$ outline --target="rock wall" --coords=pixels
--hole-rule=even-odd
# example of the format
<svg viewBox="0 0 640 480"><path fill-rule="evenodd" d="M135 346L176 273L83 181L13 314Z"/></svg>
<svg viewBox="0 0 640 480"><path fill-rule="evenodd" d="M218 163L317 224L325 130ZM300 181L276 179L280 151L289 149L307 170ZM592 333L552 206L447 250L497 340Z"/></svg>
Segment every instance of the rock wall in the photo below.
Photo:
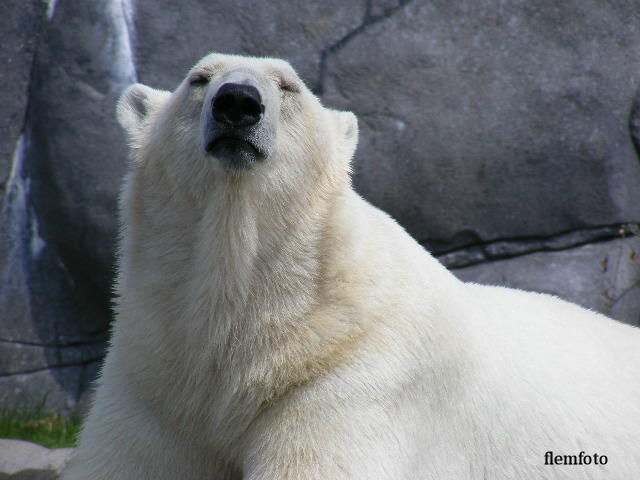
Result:
<svg viewBox="0 0 640 480"><path fill-rule="evenodd" d="M4 0L0 7L0 77L0 205L0 405L22 405L46 400L47 406L68 410L84 400L87 385L95 377L108 333L115 236L117 232L116 197L126 163L125 143L114 117L115 100L124 87L135 80L171 90L196 60L209 51L285 57L328 106L355 111L360 120L361 140L354 162L356 187L365 197L397 218L413 236L464 279L553 293L637 326L640 322L640 169L640 10L630 1L569 0L564 2L511 0L457 1L378 0L306 2L127 0Z"/></svg>

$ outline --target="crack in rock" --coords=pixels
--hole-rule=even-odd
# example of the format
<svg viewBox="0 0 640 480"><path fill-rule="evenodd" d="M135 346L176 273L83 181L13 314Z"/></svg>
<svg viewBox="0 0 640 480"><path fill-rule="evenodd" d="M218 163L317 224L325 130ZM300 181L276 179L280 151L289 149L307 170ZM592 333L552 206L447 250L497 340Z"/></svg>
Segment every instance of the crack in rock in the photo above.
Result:
<svg viewBox="0 0 640 480"><path fill-rule="evenodd" d="M4 343L21 346L29 347L52 348L70 348L81 347L87 345L99 345L104 344L104 339L95 340L83 342L79 342L63 344L56 343L52 344L15 340L0 338L0 343Z"/></svg>
<svg viewBox="0 0 640 480"><path fill-rule="evenodd" d="M329 56L338 52L348 44L351 40L371 26L389 18L399 10L403 8L411 2L411 0L400 0L396 5L382 9L380 13L374 13L374 8L372 0L366 0L365 13L361 24L346 34L333 44L323 49L320 53L319 72L316 84L312 89L315 94L319 96L323 96L326 76L327 72L326 67Z"/></svg>
<svg viewBox="0 0 640 480"><path fill-rule="evenodd" d="M488 261L505 259L536 252L565 250L591 243L618 238L622 238L634 235L633 231L636 227L632 224L616 224L575 230L548 237L534 237L515 239L502 239L486 242L480 242L447 252L435 255L447 268L461 268ZM429 241L422 241L422 245L429 249Z"/></svg>
<svg viewBox="0 0 640 480"><path fill-rule="evenodd" d="M610 302L609 308L612 309L625 297L635 289L640 286L640 279L623 290L620 294L615 297L611 296L605 292L607 298Z"/></svg>
<svg viewBox="0 0 640 480"><path fill-rule="evenodd" d="M634 146L639 160L640 160L640 87L635 96L630 113L629 122L629 128L631 136L632 141Z"/></svg>
<svg viewBox="0 0 640 480"><path fill-rule="evenodd" d="M5 378L12 377L20 375L26 375L33 374L50 370L54 370L72 367L82 366L86 366L93 363L97 361L102 361L105 355L99 355L101 356L92 357L81 362L65 363L62 364L48 365L44 367L30 369L8 373L0 373L0 378Z"/></svg>

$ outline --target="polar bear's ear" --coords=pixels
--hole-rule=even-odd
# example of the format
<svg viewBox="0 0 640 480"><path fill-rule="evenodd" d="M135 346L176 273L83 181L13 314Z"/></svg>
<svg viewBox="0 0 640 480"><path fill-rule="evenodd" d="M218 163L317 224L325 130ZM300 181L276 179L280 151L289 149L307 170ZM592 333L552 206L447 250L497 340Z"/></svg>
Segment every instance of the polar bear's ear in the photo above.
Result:
<svg viewBox="0 0 640 480"><path fill-rule="evenodd" d="M123 93L118 101L117 110L117 118L120 124L123 128L131 137L135 137L140 130L145 120L151 112L157 109L164 101L168 97L169 92L154 89L139 83L137 83L128 87Z"/></svg>
<svg viewBox="0 0 640 480"><path fill-rule="evenodd" d="M352 112L342 111L334 111L337 118L339 130L343 136L344 144L344 149L350 160L356 150L358 139L358 124L357 117Z"/></svg>

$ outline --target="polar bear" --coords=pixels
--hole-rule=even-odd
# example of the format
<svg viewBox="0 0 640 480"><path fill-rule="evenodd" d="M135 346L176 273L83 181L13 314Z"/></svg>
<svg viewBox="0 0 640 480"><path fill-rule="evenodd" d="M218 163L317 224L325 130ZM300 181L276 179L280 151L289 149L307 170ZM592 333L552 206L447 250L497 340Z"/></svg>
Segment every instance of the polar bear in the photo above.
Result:
<svg viewBox="0 0 640 480"><path fill-rule="evenodd" d="M211 54L199 61L172 94L135 83L124 92L118 106L118 116L131 144L132 161L121 199L122 233L119 254L116 317L112 341L75 457L62 477L66 480L200 479L352 479L632 479L640 474L640 331L548 295L462 283L425 251L395 221L356 194L350 184L350 160L356 147L358 131L355 115L325 108L283 60Z"/></svg>

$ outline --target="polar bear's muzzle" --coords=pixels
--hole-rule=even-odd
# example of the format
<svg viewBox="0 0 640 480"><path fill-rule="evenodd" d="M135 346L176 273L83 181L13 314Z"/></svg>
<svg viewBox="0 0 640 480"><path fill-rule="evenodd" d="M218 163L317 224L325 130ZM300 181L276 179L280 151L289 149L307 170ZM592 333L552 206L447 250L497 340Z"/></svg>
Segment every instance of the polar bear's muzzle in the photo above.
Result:
<svg viewBox="0 0 640 480"><path fill-rule="evenodd" d="M268 150L265 139L269 136L265 134L268 129L264 126L265 108L262 96L258 88L248 78L241 82L227 82L222 84L211 98L205 113L204 147L206 152L214 157L220 159L227 166L235 169L248 167L253 163L267 157Z"/></svg>

